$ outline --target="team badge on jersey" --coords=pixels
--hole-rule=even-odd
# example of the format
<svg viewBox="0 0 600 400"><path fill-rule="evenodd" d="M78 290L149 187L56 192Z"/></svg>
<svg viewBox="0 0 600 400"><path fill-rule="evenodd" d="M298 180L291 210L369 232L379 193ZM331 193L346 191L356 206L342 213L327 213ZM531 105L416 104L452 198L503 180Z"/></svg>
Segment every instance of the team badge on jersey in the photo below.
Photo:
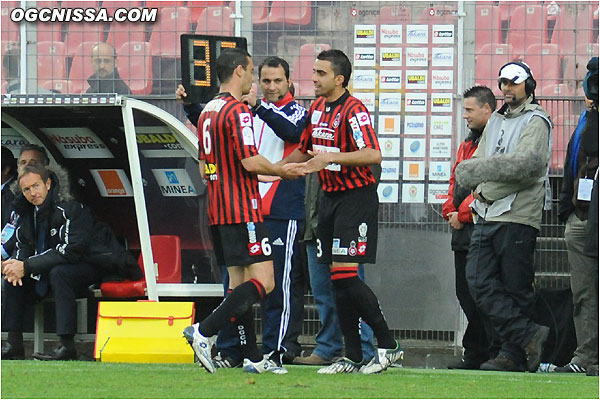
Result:
<svg viewBox="0 0 600 400"><path fill-rule="evenodd" d="M340 113L337 113L337 114L333 122L333 129L338 128L340 123L341 117Z"/></svg>
<svg viewBox="0 0 600 400"><path fill-rule="evenodd" d="M369 114L366 112L361 112L356 114L356 119L357 117L360 126L365 126L371 124Z"/></svg>
<svg viewBox="0 0 600 400"><path fill-rule="evenodd" d="M311 120L311 124L315 125L318 124L319 121L322 114L322 111L315 111L312 113Z"/></svg>
<svg viewBox="0 0 600 400"><path fill-rule="evenodd" d="M253 122L252 115L249 113L240 113L239 115L240 125L243 127L251 127L252 125L252 120Z"/></svg>
<svg viewBox="0 0 600 400"><path fill-rule="evenodd" d="M367 237L368 225L364 222L360 224L358 228L359 234L358 241L361 242L367 242Z"/></svg>

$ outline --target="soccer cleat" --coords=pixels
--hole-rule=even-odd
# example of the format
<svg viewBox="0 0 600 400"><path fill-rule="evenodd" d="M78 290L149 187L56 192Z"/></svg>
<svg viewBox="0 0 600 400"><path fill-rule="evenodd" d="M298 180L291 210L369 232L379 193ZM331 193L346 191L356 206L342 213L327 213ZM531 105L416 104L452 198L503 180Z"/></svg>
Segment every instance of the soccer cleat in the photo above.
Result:
<svg viewBox="0 0 600 400"><path fill-rule="evenodd" d="M231 357L225 356L223 356L220 352L212 359L213 363L217 369L222 368L234 368L241 367L243 361L239 361Z"/></svg>
<svg viewBox="0 0 600 400"><path fill-rule="evenodd" d="M254 362L246 358L243 363L243 371L250 373L261 373L270 372L276 374L285 374L289 372L283 366L279 366L272 360L268 358L264 358L260 361Z"/></svg>
<svg viewBox="0 0 600 400"><path fill-rule="evenodd" d="M585 373L586 369L582 366L575 363L569 363L561 367L557 367L554 372L565 373Z"/></svg>
<svg viewBox="0 0 600 400"><path fill-rule="evenodd" d="M390 366L395 363L399 360L403 360L404 353L396 340L396 349L377 349L377 353L375 357L366 365L361 368L360 372L364 374L372 374L381 372L385 370Z"/></svg>
<svg viewBox="0 0 600 400"><path fill-rule="evenodd" d="M330 374L353 373L357 373L361 369L362 363L356 363L345 357L342 357L332 364L328 366L319 369L316 373L323 374Z"/></svg>
<svg viewBox="0 0 600 400"><path fill-rule="evenodd" d="M208 338L202 335L199 330L199 322L185 328L182 335L185 337L192 348L197 358L203 367L210 373L216 373L216 368L212 361L211 357L212 341Z"/></svg>

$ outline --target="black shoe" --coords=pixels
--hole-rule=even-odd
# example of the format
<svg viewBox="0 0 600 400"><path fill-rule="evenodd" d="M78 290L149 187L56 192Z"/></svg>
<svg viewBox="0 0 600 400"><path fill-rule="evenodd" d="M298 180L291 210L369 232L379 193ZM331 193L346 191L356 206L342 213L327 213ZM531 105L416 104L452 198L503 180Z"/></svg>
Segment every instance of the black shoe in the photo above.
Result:
<svg viewBox="0 0 600 400"><path fill-rule="evenodd" d="M500 355L495 358L487 361L480 366L480 370L495 371L518 372L523 372L526 370L522 364L518 364L504 355Z"/></svg>
<svg viewBox="0 0 600 400"><path fill-rule="evenodd" d="M227 356L223 356L220 352L212 359L213 363L216 367L217 368L234 368L241 367L242 365L242 361L244 360L235 360L234 358Z"/></svg>
<svg viewBox="0 0 600 400"><path fill-rule="evenodd" d="M450 369L456 369L475 370L479 370L480 368L481 363L472 360L466 359L460 359L462 360L455 361L449 364L447 368Z"/></svg>
<svg viewBox="0 0 600 400"><path fill-rule="evenodd" d="M33 354L33 358L38 360L45 361L63 361L76 360L78 359L77 352L75 348L68 348L62 345L58 347L50 353L46 354L36 353Z"/></svg>
<svg viewBox="0 0 600 400"><path fill-rule="evenodd" d="M23 345L19 346L15 346L8 342L5 342L1 349L1 358L4 360L21 360L25 359L24 350Z"/></svg>
<svg viewBox="0 0 600 400"><path fill-rule="evenodd" d="M544 326L540 326L533 338L527 345L524 349L526 353L527 359L527 370L533 373L537 371L539 366L543 349L543 346L548 337L550 331L549 327Z"/></svg>
<svg viewBox="0 0 600 400"><path fill-rule="evenodd" d="M586 369L582 366L578 364L574 363L569 363L561 367L557 367L554 372L563 373L586 373Z"/></svg>

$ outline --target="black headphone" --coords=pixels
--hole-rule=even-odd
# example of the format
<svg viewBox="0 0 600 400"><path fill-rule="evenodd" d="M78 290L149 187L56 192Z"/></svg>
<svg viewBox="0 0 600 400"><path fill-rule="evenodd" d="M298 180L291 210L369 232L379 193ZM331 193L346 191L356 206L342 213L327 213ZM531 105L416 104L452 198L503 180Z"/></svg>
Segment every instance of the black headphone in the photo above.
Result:
<svg viewBox="0 0 600 400"><path fill-rule="evenodd" d="M503 68L509 65L513 64L522 67L526 72L528 76L525 82L525 87L526 95L529 96L536 90L537 83L533 77L532 73L529 67L524 63L517 61L511 61L502 66L499 71L499 75ZM499 89L501 88L500 81L498 84Z"/></svg>

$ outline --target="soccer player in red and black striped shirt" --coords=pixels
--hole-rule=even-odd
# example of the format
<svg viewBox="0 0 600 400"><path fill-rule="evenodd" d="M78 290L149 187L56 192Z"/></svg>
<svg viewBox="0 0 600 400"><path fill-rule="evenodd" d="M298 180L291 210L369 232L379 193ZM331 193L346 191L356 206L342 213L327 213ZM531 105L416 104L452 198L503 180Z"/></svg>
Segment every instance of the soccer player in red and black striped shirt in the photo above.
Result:
<svg viewBox="0 0 600 400"><path fill-rule="evenodd" d="M317 249L319 262L330 265L332 282L335 289L337 310L346 347L346 356L330 366L320 369L319 373L331 374L356 372L375 373L384 370L404 355L399 344L394 340L379 306L377 298L370 288L357 277L358 263L374 263L376 259L378 211L378 199L375 179L368 165L381 163L381 153L368 110L359 100L350 95L346 88L351 74L351 62L341 50L325 50L318 55L313 68L313 81L318 98L308 111L308 125L304 132L298 149L282 162L306 162L300 167L307 173L319 171L319 179L325 194L320 202L317 235ZM360 317L371 326L378 340L379 348L375 357L367 365L362 359L359 326Z"/></svg>
<svg viewBox="0 0 600 400"><path fill-rule="evenodd" d="M212 337L229 322L236 324L244 360L244 370L248 372L260 372L287 373L285 369L276 365L272 360L264 359L257 347L251 306L274 289L273 265L268 231L263 223L260 204L257 174L276 175L287 178L292 177L290 166L274 165L258 153L254 143L253 118L248 106L239 101L243 95L248 94L252 85L254 66L248 53L241 49L229 49L222 52L216 63L217 74L221 84L220 93L206 105L198 120L200 172L208 182L208 213L215 252L219 265L226 265L229 271L231 292L221 304L204 320L186 328L184 334L199 360L207 371L214 373L216 369L211 358Z"/></svg>

